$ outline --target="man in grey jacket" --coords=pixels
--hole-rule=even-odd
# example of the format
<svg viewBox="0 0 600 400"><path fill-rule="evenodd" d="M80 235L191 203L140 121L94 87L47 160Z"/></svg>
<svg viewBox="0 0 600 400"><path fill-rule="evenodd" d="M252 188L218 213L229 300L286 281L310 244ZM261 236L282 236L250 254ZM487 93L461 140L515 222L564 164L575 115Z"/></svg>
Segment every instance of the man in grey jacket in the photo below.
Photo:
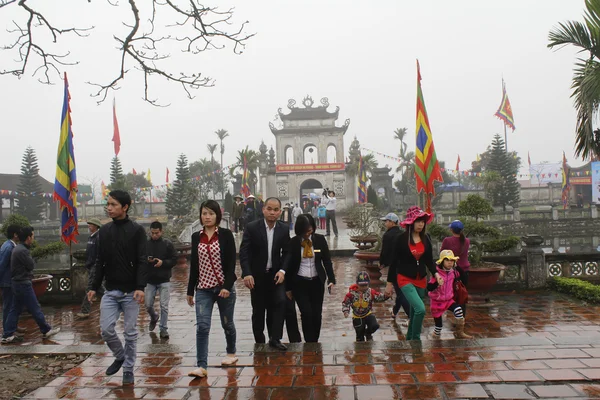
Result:
<svg viewBox="0 0 600 400"><path fill-rule="evenodd" d="M25 227L20 229L19 234L19 243L14 249L11 256L11 274L12 278L11 283L14 296L14 303L8 316L6 324L6 329L3 334L1 341L2 344L6 344L23 339L15 335L17 328L17 321L24 307L31 314L38 325L45 339L59 332L59 327L52 328L47 322L32 287L33 271L35 267L35 262L31 256L30 249L34 239L33 227Z"/></svg>

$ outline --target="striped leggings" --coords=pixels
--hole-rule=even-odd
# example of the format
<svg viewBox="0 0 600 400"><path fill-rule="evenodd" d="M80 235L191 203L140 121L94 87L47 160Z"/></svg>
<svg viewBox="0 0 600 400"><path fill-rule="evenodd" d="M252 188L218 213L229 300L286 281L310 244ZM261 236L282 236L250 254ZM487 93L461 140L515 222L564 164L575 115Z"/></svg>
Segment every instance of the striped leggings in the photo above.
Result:
<svg viewBox="0 0 600 400"><path fill-rule="evenodd" d="M464 318L463 311L462 307L456 303L453 303L448 309L452 311L457 319L462 319ZM440 335L442 328L443 325L442 316L439 316L434 318L435 325L434 332L436 335Z"/></svg>

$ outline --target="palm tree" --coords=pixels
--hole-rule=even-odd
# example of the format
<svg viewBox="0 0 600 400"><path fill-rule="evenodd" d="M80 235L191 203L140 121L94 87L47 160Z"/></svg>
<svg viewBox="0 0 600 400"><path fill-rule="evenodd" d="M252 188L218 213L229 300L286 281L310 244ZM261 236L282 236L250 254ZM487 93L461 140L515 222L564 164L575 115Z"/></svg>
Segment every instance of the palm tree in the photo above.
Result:
<svg viewBox="0 0 600 400"><path fill-rule="evenodd" d="M576 142L576 155L586 159L600 156L600 130L593 130L593 119L598 116L598 111L600 104L600 45L600 0L585 0L586 10L584 14L584 22L574 21L567 21L550 31L548 37L548 48L562 47L569 45L575 46L581 53L586 53L587 58L578 58L575 65L571 88L577 115Z"/></svg>
<svg viewBox="0 0 600 400"><path fill-rule="evenodd" d="M257 151L250 149L246 145L246 148L238 151L235 167L241 169L243 173L244 163L244 158L245 156L247 166L249 173L249 181L248 183L252 190L255 191L256 187L252 187L253 183L257 180L256 170L258 169L260 161L259 156L261 155Z"/></svg>
<svg viewBox="0 0 600 400"><path fill-rule="evenodd" d="M407 128L397 128L394 132L395 135L394 138L400 141L400 158L404 158L404 156L406 153L407 149L407 145L404 140L406 135L407 135Z"/></svg>
<svg viewBox="0 0 600 400"><path fill-rule="evenodd" d="M214 153L216 150L218 145L216 144L207 144L207 148L209 152L211 155L211 164L214 165ZM211 181L213 180L211 177ZM213 191L213 195L214 197L214 193Z"/></svg>
<svg viewBox="0 0 600 400"><path fill-rule="evenodd" d="M223 129L218 129L215 133L218 137L220 141L220 153L221 157L220 160L221 168L223 168L223 161L224 149L223 140L227 137L229 136L228 131ZM221 178L224 179L224 175L222 171L221 172ZM224 200L225 193L224 195L224 190L222 193L222 197ZM225 186L223 182L223 191Z"/></svg>
<svg viewBox="0 0 600 400"><path fill-rule="evenodd" d="M367 154L362 156L365 167L366 172L372 172L372 170L378 167L378 163L373 154ZM359 164L359 159L353 159L346 167L346 172L353 176L357 176L358 172Z"/></svg>

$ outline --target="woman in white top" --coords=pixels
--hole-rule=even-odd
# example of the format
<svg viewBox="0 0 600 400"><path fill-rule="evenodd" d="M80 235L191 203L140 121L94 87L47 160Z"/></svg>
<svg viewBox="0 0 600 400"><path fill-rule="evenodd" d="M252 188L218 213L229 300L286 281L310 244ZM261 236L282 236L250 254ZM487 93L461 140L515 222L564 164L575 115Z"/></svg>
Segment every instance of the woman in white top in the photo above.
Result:
<svg viewBox="0 0 600 400"><path fill-rule="evenodd" d="M306 342L318 342L320 334L322 318L322 309L326 280L329 293L336 282L327 242L324 236L316 233L316 224L311 214L300 214L295 223L295 230L296 236L290 240L288 251L285 261L286 268L286 295L291 299L295 299L301 314L302 327L304 336Z"/></svg>

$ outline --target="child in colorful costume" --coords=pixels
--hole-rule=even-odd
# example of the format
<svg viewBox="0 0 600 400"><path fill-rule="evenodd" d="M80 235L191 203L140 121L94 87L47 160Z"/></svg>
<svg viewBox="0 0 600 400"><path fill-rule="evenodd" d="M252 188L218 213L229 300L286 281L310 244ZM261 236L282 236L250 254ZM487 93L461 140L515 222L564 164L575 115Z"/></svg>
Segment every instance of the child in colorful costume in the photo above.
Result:
<svg viewBox="0 0 600 400"><path fill-rule="evenodd" d="M368 273L363 271L358 274L356 284L351 285L342 303L342 310L346 319L349 315L351 309L352 311L353 324L356 334L356 341L360 342L365 341L365 335L367 341L373 341L372 334L379 329L379 325L375 316L372 312L373 302L382 302L388 299L389 297L373 289L369 288L370 279Z"/></svg>

